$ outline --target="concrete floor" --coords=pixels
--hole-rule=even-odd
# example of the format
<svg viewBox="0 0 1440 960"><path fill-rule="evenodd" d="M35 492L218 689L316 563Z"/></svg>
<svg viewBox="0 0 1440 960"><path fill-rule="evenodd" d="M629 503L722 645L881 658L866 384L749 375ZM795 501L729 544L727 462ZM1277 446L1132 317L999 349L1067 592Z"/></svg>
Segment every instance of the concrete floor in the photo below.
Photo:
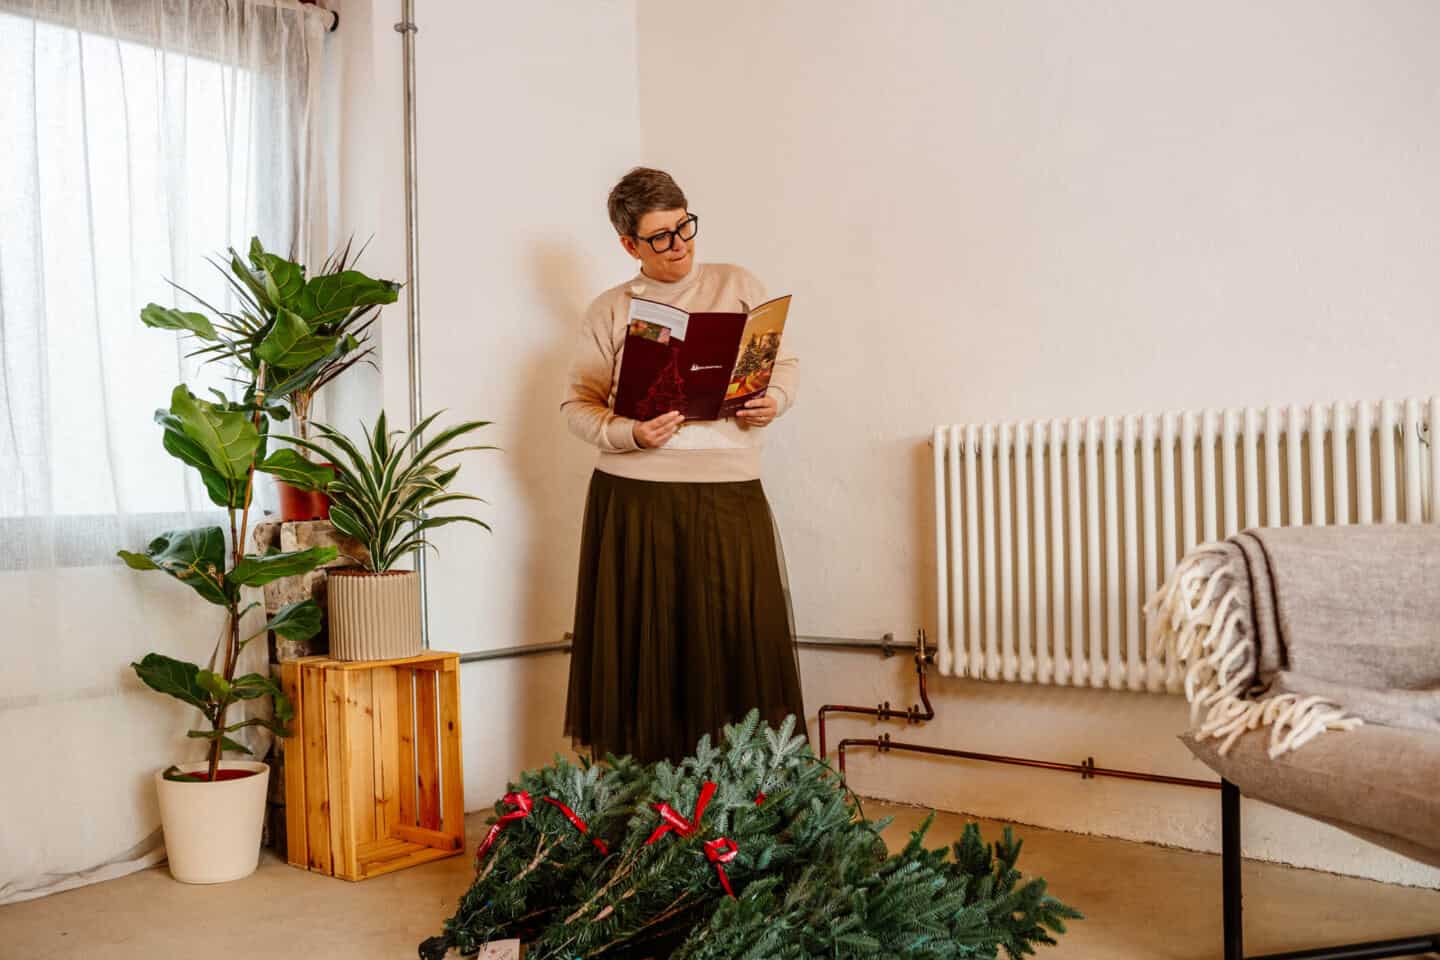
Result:
<svg viewBox="0 0 1440 960"><path fill-rule="evenodd" d="M460 856L356 884L302 872L267 854L252 877L223 886L192 886L173 882L163 866L102 884L0 908L0 958L114 960L196 957L219 949L229 956L290 960L415 957L417 942L437 932L471 879L471 856ZM1041 949L1037 960L1209 960L1220 956L1220 863L1215 856L1020 826L1025 845L1019 864L1025 873L1046 876L1052 893L1087 914L1055 948ZM1406 888L1263 863L1246 863L1246 948L1253 954L1431 932L1440 927L1440 891ZM900 844L926 811L871 802L865 805L868 816L895 815L886 840ZM967 817L944 813L929 836L935 845L958 835ZM471 852L484 829L484 815L468 817ZM999 834L1000 824L982 820L987 839Z"/></svg>

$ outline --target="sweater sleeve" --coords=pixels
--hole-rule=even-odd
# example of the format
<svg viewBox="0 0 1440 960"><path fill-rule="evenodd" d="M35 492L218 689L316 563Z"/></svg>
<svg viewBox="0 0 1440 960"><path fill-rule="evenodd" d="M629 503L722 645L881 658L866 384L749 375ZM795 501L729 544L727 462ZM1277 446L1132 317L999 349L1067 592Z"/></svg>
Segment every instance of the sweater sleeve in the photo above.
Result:
<svg viewBox="0 0 1440 960"><path fill-rule="evenodd" d="M619 349L613 341L611 307L613 297L602 296L589 307L582 322L569 369L564 400L561 405L571 433L607 453L623 453L641 449L633 436L635 420L617 416L609 405L610 393Z"/></svg>
<svg viewBox="0 0 1440 960"><path fill-rule="evenodd" d="M782 416L793 406L798 392L799 370L799 359L788 348L788 337L782 336L780 349L772 369L767 395L773 395L778 402L776 417ZM743 299L748 310L769 300L763 283L750 272L741 268L744 292Z"/></svg>

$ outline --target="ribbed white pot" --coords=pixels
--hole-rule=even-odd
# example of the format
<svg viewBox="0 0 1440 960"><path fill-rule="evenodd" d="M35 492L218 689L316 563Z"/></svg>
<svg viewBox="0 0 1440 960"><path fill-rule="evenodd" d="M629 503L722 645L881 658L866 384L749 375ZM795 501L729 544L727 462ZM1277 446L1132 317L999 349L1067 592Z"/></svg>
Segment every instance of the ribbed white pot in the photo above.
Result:
<svg viewBox="0 0 1440 960"><path fill-rule="evenodd" d="M330 657L341 660L370 660L402 658L419 655L422 651L419 574L413 571L395 571L379 574L345 571L330 571L327 585L329 625Z"/></svg>
<svg viewBox="0 0 1440 960"><path fill-rule="evenodd" d="M165 779L163 769L155 774L166 851L172 876L182 882L200 884L221 883L246 877L255 871L259 858L270 768L265 763L253 761L221 761L220 769L253 771L253 776L210 782L178 782ZM177 765L182 773L208 770L208 760Z"/></svg>

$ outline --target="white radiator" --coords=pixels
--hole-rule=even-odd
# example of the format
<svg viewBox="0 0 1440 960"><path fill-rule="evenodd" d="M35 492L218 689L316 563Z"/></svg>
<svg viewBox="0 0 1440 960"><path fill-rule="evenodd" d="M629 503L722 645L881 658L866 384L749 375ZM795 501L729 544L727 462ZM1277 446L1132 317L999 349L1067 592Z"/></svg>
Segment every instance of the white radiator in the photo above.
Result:
<svg viewBox="0 0 1440 960"><path fill-rule="evenodd" d="M1430 425L1440 423L1440 396L1422 400L1366 402L994 424L938 426L934 432L938 664L941 674L1033 683L1179 692L1180 669L1147 654L1142 608L1182 555L1193 547L1253 526L1435 522L1440 490L1440 443L1430 443Z"/></svg>

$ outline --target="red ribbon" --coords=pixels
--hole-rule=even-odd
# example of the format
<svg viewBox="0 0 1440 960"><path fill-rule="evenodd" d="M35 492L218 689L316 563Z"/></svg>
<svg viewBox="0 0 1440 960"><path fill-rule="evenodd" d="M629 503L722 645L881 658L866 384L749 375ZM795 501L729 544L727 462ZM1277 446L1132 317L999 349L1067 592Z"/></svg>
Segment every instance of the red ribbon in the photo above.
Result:
<svg viewBox="0 0 1440 960"><path fill-rule="evenodd" d="M704 847L707 858L714 865L723 887L728 895L733 899L735 895L732 889L723 865L734 860L738 853L738 847L732 840L726 837L721 837L707 842Z"/></svg>
<svg viewBox="0 0 1440 960"><path fill-rule="evenodd" d="M703 814L718 787L715 783L706 781L703 785L697 801L693 818L688 820L667 804L663 803L654 805L662 820L645 844L650 845L672 830L683 837L688 837L698 831ZM733 861L738 853L738 846L729 838L721 837L705 842L704 849L707 859L714 865L723 887L729 897L736 897L722 865ZM763 801L765 795L761 794L756 801L757 805Z"/></svg>
<svg viewBox="0 0 1440 960"><path fill-rule="evenodd" d="M476 858L477 864L481 861L497 839L501 831L510 823L527 817L534 808L529 792L519 791L505 794L501 801L517 808L501 816L491 829L477 851Z"/></svg>
<svg viewBox="0 0 1440 960"><path fill-rule="evenodd" d="M683 837L691 836L698 830L704 811L717 789L717 784L707 781L703 785L696 804L693 820L688 820L665 803L655 804L654 808L660 815L662 822L647 840L645 845L651 845L667 833L673 830Z"/></svg>
<svg viewBox="0 0 1440 960"><path fill-rule="evenodd" d="M562 802L546 796L542 801L556 807L576 828L582 834L588 835L588 828L586 824L572 809ZM593 845L603 854L608 855L609 851L608 846L604 840L599 838L592 838Z"/></svg>
<svg viewBox="0 0 1440 960"><path fill-rule="evenodd" d="M756 806L762 805L766 799L766 794L762 791L758 793L755 802Z"/></svg>

